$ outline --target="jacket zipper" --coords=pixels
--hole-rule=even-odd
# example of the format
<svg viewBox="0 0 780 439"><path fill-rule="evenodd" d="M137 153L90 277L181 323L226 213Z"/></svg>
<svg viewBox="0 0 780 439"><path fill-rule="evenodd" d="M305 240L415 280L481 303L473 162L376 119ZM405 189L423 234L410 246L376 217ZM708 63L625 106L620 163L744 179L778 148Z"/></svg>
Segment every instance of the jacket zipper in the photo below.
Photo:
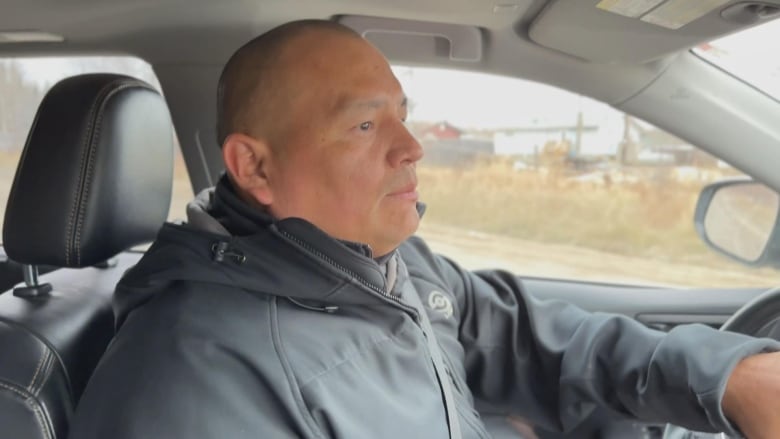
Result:
<svg viewBox="0 0 780 439"><path fill-rule="evenodd" d="M370 292L377 294L385 300L409 313L413 318L420 329L424 337L430 342L428 334L422 322L422 318L416 308L406 304L399 298L388 293L381 288L363 278L353 271L348 269L334 260L288 232L277 229L282 236L293 242L303 249L326 262L331 266L356 280ZM442 381L445 380L453 380L451 372L446 365L442 364L444 370L440 371L431 351L432 347L427 344L425 346L434 368L435 373L440 381L438 386L450 386ZM460 428L456 427L458 432L453 434L452 430L453 426L448 419L448 427L450 430L450 435L453 439L461 437ZM451 408L445 401L445 410L455 410L456 423L457 425L457 404L453 399ZM442 376L445 373L451 376Z"/></svg>
<svg viewBox="0 0 780 439"><path fill-rule="evenodd" d="M356 280L371 292L377 294L386 301L388 301L408 312L414 317L415 321L419 321L419 317L417 310L404 303L401 299L388 293L382 288L370 282L355 272L345 267L323 253L315 249L310 245L293 235L285 231L277 229L282 236L293 242L298 246L304 249L311 254L321 259L329 264L329 265Z"/></svg>

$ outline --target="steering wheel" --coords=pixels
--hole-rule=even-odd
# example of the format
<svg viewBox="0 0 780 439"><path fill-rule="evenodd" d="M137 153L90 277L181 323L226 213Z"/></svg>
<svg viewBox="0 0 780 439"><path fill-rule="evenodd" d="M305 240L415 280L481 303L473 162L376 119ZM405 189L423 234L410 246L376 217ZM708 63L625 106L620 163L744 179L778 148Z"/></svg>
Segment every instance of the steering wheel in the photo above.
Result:
<svg viewBox="0 0 780 439"><path fill-rule="evenodd" d="M761 337L767 337L780 340L780 286L767 291L750 301L741 308L723 324L720 330L734 332ZM663 439L688 439L699 438L704 439L729 438L730 436L720 433L704 433L694 432L687 429L669 424L664 431Z"/></svg>

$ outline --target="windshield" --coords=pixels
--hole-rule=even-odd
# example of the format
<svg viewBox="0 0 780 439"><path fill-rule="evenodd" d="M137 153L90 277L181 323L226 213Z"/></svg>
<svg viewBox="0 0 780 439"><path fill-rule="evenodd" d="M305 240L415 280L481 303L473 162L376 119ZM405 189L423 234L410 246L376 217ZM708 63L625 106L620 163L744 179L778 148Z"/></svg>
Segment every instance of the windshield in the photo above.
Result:
<svg viewBox="0 0 780 439"><path fill-rule="evenodd" d="M694 53L771 96L776 99L780 100L780 59L777 55L780 51L780 20L775 20L759 26L701 45L694 49Z"/></svg>

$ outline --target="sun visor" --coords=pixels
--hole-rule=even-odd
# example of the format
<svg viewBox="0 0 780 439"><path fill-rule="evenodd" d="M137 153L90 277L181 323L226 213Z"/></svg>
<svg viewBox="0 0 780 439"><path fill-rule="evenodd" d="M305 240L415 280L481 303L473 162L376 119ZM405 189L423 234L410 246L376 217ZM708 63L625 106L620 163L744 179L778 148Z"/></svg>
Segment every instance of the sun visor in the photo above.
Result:
<svg viewBox="0 0 780 439"><path fill-rule="evenodd" d="M400 59L410 61L429 62L433 59L448 59L455 62L475 63L482 60L482 34L478 28L474 26L372 17L362 16L346 15L338 18L338 22L355 30L380 49L388 58L396 60Z"/></svg>
<svg viewBox="0 0 780 439"><path fill-rule="evenodd" d="M590 61L604 63L635 63L653 60L773 18L780 12L780 0L763 1L709 0L553 0L530 26L529 37L537 44Z"/></svg>

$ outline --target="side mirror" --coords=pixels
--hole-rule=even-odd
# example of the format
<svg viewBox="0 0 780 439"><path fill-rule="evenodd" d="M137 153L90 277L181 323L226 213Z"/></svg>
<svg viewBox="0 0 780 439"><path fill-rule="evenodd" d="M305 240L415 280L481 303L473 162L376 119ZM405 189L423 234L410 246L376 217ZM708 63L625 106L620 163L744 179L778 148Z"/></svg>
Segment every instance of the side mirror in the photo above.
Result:
<svg viewBox="0 0 780 439"><path fill-rule="evenodd" d="M706 244L718 252L746 265L757 267L767 265L780 267L780 196L777 192L762 184L751 180L740 179L717 182L707 186L702 190L695 210L695 228Z"/></svg>

